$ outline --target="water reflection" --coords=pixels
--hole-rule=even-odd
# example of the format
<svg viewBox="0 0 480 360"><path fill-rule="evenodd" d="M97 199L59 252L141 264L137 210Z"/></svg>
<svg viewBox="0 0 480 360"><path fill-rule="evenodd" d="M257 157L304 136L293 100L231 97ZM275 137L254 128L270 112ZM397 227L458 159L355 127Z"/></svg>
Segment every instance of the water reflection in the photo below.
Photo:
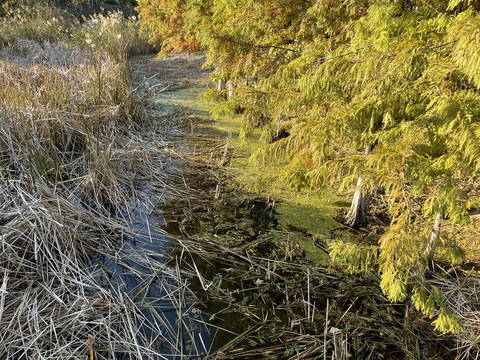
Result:
<svg viewBox="0 0 480 360"><path fill-rule="evenodd" d="M98 275L96 279L102 285L131 299L133 303L145 316L148 322L132 324L143 335L139 339L147 338L151 343L139 344L143 347L156 348L159 358L193 358L206 355L210 349L214 332L211 327L205 324L202 319L202 313L196 306L198 300L193 289L189 285L188 279L192 274L182 268L184 254L178 252L175 240L161 228L166 223L160 213L153 204L139 203L128 214L132 226L118 236L118 251L100 249L101 256L94 263Z"/></svg>

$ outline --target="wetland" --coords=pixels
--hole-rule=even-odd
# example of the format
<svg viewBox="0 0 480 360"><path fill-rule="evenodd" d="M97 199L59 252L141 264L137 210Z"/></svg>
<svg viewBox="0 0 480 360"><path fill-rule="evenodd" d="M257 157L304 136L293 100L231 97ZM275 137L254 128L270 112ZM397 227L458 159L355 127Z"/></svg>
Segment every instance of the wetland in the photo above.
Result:
<svg viewBox="0 0 480 360"><path fill-rule="evenodd" d="M241 114L222 115L217 106L225 94L216 91L202 53L179 53L160 58L136 30L135 20L117 12L97 14L80 22L67 14L62 23L72 35L68 41L58 41L57 25L47 27L33 23L44 13L51 19L61 16L49 7L26 17L2 14L0 62L0 239L0 359L346 359L469 359L479 355L478 266L473 261L454 268L438 259L424 275L424 282L445 294L444 300L462 321L464 329L457 335L436 331L433 323L439 312L427 317L409 299L392 303L381 290L378 269L335 261L332 244L344 243L351 253L375 243L389 220L379 201L370 213L370 227L354 231L343 223L351 194L328 187L288 187L279 175L285 163L255 164L251 159L264 140L258 128L243 136ZM43 39L15 38L14 25L37 26L33 34ZM375 250L364 254L374 261L379 253Z"/></svg>
<svg viewBox="0 0 480 360"><path fill-rule="evenodd" d="M235 117L212 121L209 114L214 105L201 96L208 86L207 73L201 69L201 55L180 54L162 59L147 57L132 61L132 68L143 70L142 77L164 90L155 94L152 103L160 121L171 135L165 135L175 149L175 163L183 177L171 183L177 188L182 188L183 196L164 202L156 208L164 222L161 228L173 238L170 256L180 260L178 267L186 274L186 282L195 299L191 311L208 333L199 332L205 344L203 357L222 359L308 359L381 358L385 359L430 358L450 358L454 340L434 332L429 322L408 303L390 304L379 288L379 277L373 273L346 272L330 264L328 240L360 237L334 218L349 204L331 189L316 192L290 189L271 181L265 181L265 177L272 177L276 168L256 170L248 165L248 157L257 139L240 139ZM182 66L190 77L193 72L202 75L190 82L182 76ZM171 69L175 76L162 78L165 69Z"/></svg>

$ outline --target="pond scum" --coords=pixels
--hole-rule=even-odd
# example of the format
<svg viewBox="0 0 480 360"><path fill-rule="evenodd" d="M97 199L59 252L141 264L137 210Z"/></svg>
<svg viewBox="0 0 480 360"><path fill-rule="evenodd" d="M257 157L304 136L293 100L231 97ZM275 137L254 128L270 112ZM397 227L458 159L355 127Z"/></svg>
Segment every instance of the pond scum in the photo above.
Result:
<svg viewBox="0 0 480 360"><path fill-rule="evenodd" d="M78 21L66 13L40 8L8 13L0 25L2 49L0 63L0 359L97 359L236 358L347 359L387 358L396 359L476 358L480 353L479 340L478 279L473 277L431 275L430 282L445 293L447 300L463 321L463 331L458 335L441 335L432 331L431 320L421 316L408 304L389 305L378 289L376 275L354 276L329 269L304 265L300 256L279 242L267 245L276 250L263 257L245 252L236 252L211 241L208 235L200 234L190 240L175 240L175 250L163 259L152 253L134 251L128 244L140 236L131 229L137 208L148 208L144 221L148 224L148 213L160 203L170 202L186 203L185 194L171 185L185 183L180 174L168 167L170 153L154 135L147 135L143 127L148 115L146 103L136 95L130 79L127 55L152 50L134 30L134 21L117 13ZM198 327L190 316L200 312L197 323L209 323L213 331L229 335L210 344L194 333ZM110 262L129 272L141 285L126 293L127 282L104 264ZM179 321L172 323L161 310L164 302L172 305ZM272 228L268 234L277 239L288 238L289 234ZM190 192L200 206L210 204L208 199ZM234 319L236 330L227 328L222 318ZM211 174L211 167L193 169L198 175ZM249 213L248 202L238 206ZM159 298L150 297L152 292L164 294ZM144 240L152 241L148 230ZM197 299L195 307L189 299Z"/></svg>

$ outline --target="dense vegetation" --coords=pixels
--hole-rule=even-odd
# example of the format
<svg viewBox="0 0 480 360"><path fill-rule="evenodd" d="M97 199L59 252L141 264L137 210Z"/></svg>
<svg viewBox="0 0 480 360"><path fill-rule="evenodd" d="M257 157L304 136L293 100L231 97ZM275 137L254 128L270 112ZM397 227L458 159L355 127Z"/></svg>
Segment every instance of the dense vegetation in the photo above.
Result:
<svg viewBox="0 0 480 360"><path fill-rule="evenodd" d="M243 114L242 130L246 136L255 127L263 128L265 145L251 160L257 164L269 161L284 163L283 178L294 186L320 187L326 183L341 188L355 188L355 195L345 221L352 228L364 227L367 221L368 199L373 197L376 207L389 219L378 237L373 236L359 244L331 242L330 252L334 260L352 269L377 269L381 275L381 288L391 301L403 301L409 295L417 309L430 316L440 312L434 323L440 331L458 332L461 326L438 289L425 283L426 272L435 255L453 264L461 262L466 255L458 243L460 237L467 237L471 215L479 207L478 180L480 165L480 105L480 53L478 49L478 34L480 30L480 2L467 0L386 1L376 0L355 1L247 0L236 1L226 0L139 0L141 27L152 32L151 40L163 46L163 51L205 48L208 66L216 67L213 76L226 99L219 104L216 115L237 111Z"/></svg>
<svg viewBox="0 0 480 360"><path fill-rule="evenodd" d="M402 358L467 357L480 353L477 291L479 278L435 273L432 268L463 261L468 256L461 247L469 237L471 215L478 212L477 50L478 4L473 1L408 1L199 0L139 0L141 32L132 11L135 0L0 0L0 243L0 359L59 358L160 358L172 356L260 357L290 358L397 357ZM183 55L160 61L145 57L128 60L128 56L153 52L148 36L162 52L205 49L218 88L207 95L219 102L214 115L242 113L242 135L261 132L264 145L252 158L252 165L274 163L285 182L297 188L321 189L325 183L353 194L352 206L343 221L356 231L327 243L333 261L358 275L311 265L295 242L296 233L311 242L312 236L303 228L285 231L276 225L277 215L271 204L224 188L212 162L216 155L223 167L233 145L206 149L203 164L201 148L188 155L171 146L186 139L165 141L174 122L193 121L186 107L169 105L180 85L158 87ZM163 252L163 222L170 211L187 235ZM225 248L211 239L229 238L246 243L244 248ZM211 346L198 336L202 322L209 324ZM156 64L135 74L136 84L131 79L132 64ZM143 95L156 92L156 111L151 111ZM205 230L192 236L187 223L198 221ZM191 159L189 171L178 171L179 158ZM396 305L388 304L377 285L379 271L383 291ZM203 189L183 191L192 178ZM178 114L162 116L163 106L177 108ZM221 118L234 127L238 118ZM151 220L161 210L161 224ZM231 337L217 336L224 327ZM432 332L431 323L446 334Z"/></svg>
<svg viewBox="0 0 480 360"><path fill-rule="evenodd" d="M94 15L88 18L78 18L68 11L54 7L50 3L10 1L4 3L0 24L0 279L0 359L112 358L137 356L142 348L141 358L159 358L159 351L151 344L151 336L140 328L146 323L157 335L163 329L152 316L152 310L147 301L140 305L121 289L123 280L106 267L121 266L115 259L123 258L131 265L143 259L130 250L124 257L120 244L135 235L130 231L132 218L127 216L139 203L146 207L149 202L141 188L143 183L163 183L165 174L151 170L160 167L163 156L160 149L142 151L140 125L146 116L145 102L134 93L126 57L135 52L151 51L151 47L137 31L134 19L117 12ZM100 264L99 258L108 259L113 266ZM148 268L155 261L151 259L141 266ZM157 263L154 268L159 269L164 265Z"/></svg>

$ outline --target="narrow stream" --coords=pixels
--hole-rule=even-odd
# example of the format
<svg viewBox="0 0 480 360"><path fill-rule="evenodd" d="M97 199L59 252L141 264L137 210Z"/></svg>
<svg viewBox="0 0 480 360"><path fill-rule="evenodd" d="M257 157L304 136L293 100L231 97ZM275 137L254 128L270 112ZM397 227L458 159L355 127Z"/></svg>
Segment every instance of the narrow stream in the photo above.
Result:
<svg viewBox="0 0 480 360"><path fill-rule="evenodd" d="M105 254L98 260L106 274L110 274L110 279L97 278L98 281L122 292L129 296L139 307L145 307L144 313L152 324L137 324L148 339L157 339L157 351L169 359L183 358L181 354L195 358L200 354L207 354L210 347L213 330L208 326L199 321L200 313L195 307L197 300L188 286L185 272L180 268L181 260L172 255L176 250L176 240L168 235L162 228L165 223L159 212L153 207L144 205L133 210L130 214L133 225L128 234L119 239L119 243L122 247L121 257Z"/></svg>
<svg viewBox="0 0 480 360"><path fill-rule="evenodd" d="M98 282L115 291L123 292L139 306L151 322L150 324L137 324L145 336L153 341L161 358L168 359L203 358L236 336L244 328L234 319L225 319L221 324L229 329L223 331L208 324L208 316L223 310L223 305L212 302L199 308L200 299L197 294L203 296L204 292L196 274L189 268L185 268L186 263L191 263L187 258L193 255L186 252L180 240L176 237L180 232L169 226L176 234L168 234L162 208L166 189L158 194L147 185L143 191L149 199L148 203L142 202L130 204L130 212L121 216L128 216L131 227L118 238L118 246L122 248L121 255L104 252L93 265L102 269L97 278ZM164 90L157 93L153 99L155 118L169 131L161 141L171 143L175 153L194 152L196 144L186 137L182 141L182 133L189 127L183 123L181 132L178 126L169 126L168 121L174 117L181 117L188 122L189 116L207 118L209 114L206 103L198 99L205 89L198 87L168 89L168 85ZM178 176L172 179L172 187L183 188L187 185L183 175L182 162L174 157L165 166ZM143 86L150 88L163 86L157 78L153 77ZM194 264L203 267L198 271L203 274L207 272L199 258ZM188 193L183 195L188 201ZM144 146L156 146L150 143ZM154 129L159 124L153 124Z"/></svg>

